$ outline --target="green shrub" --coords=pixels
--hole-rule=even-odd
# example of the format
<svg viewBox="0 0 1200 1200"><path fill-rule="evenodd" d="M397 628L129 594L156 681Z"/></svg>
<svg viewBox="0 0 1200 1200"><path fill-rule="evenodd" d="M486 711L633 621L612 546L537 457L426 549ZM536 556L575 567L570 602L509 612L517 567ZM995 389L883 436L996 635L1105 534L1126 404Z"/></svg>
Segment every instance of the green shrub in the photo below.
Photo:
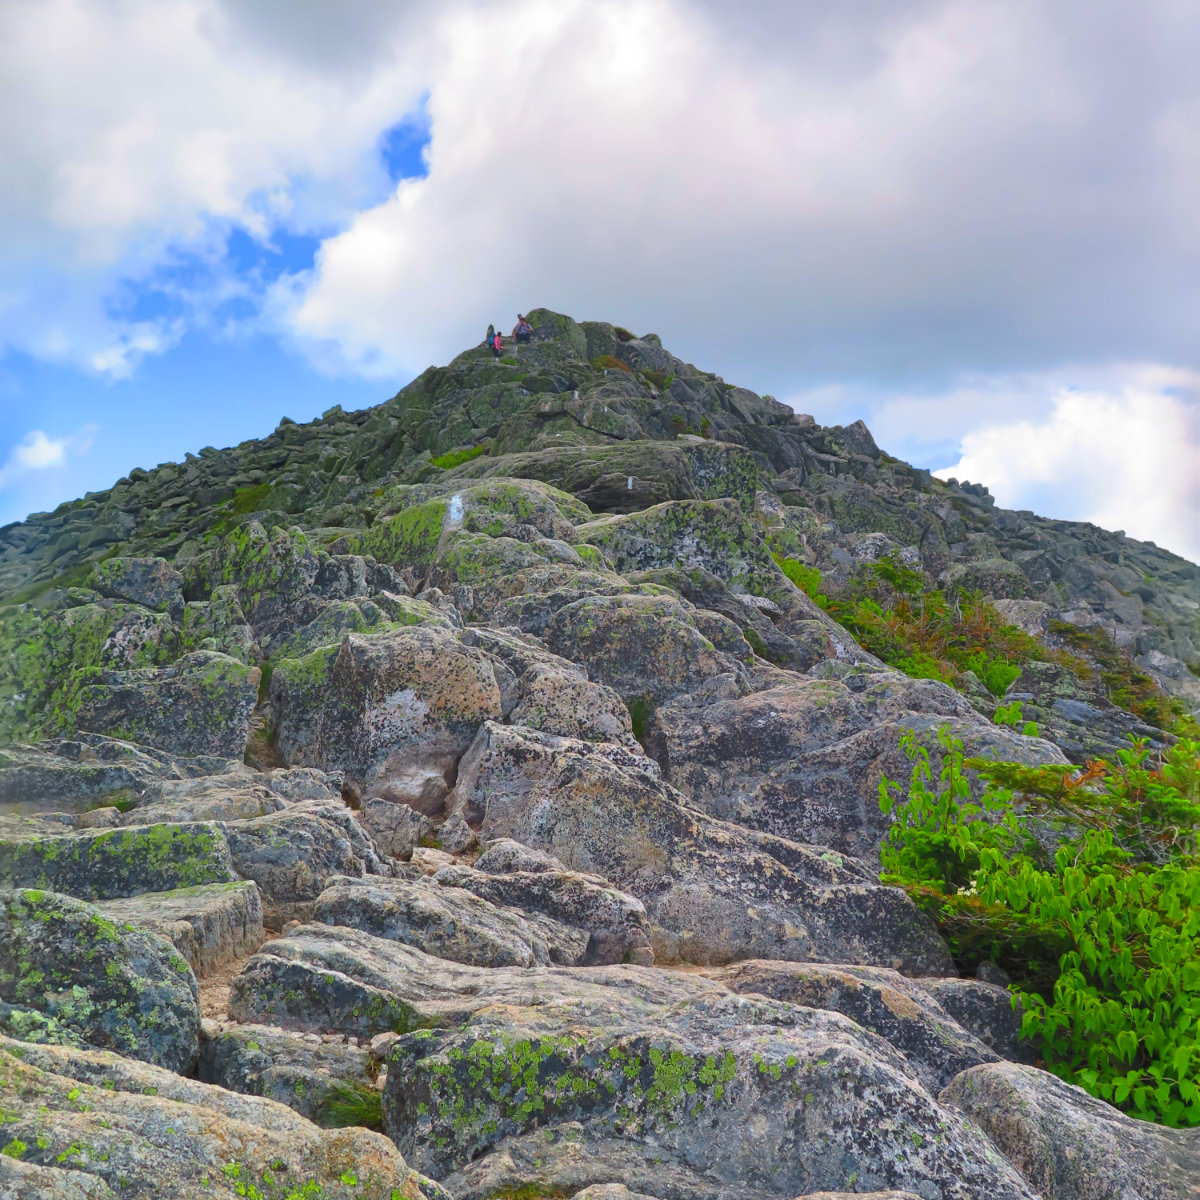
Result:
<svg viewBox="0 0 1200 1200"><path fill-rule="evenodd" d="M327 1128L338 1128L350 1126L358 1126L377 1131L382 1129L382 1098L380 1092L367 1084L346 1080L331 1081L318 1113L318 1123Z"/></svg>
<svg viewBox="0 0 1200 1200"><path fill-rule="evenodd" d="M911 732L901 741L913 767L906 796L886 777L880 782L880 806L894 821L881 850L882 880L903 887L939 924L962 968L989 956L1009 971L1024 1011L1021 1032L1038 1046L1048 1069L1135 1116L1174 1126L1200 1126L1200 865L1196 844L1200 818L1200 742L1182 740L1152 763L1145 743L1137 741L1112 764L1098 761L1082 772L964 759L961 743L944 729L938 734L943 764L935 786L929 754ZM983 777L978 798L972 798L969 769Z"/></svg>
<svg viewBox="0 0 1200 1200"><path fill-rule="evenodd" d="M818 568L808 566L797 559L776 554L775 559L783 573L792 583L803 591L820 606L824 609L828 604L828 597L821 592L821 574Z"/></svg>
<svg viewBox="0 0 1200 1200"><path fill-rule="evenodd" d="M1036 721L1025 721L1023 717L1023 706L1021 700L1015 700L1007 705L1001 705L997 707L993 716L994 723L1015 729L1019 729L1025 736L1039 737L1039 728Z"/></svg>

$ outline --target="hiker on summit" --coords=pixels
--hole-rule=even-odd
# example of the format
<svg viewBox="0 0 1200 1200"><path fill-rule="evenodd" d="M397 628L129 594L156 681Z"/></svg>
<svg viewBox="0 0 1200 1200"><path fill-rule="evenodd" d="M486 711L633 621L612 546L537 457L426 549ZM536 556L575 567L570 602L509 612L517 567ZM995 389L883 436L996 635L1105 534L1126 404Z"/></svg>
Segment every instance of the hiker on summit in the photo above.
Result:
<svg viewBox="0 0 1200 1200"><path fill-rule="evenodd" d="M500 332L494 332L491 337L490 342L494 357L499 358L503 354L502 338Z"/></svg>
<svg viewBox="0 0 1200 1200"><path fill-rule="evenodd" d="M528 343L531 339L533 327L524 315L518 313L518 325L514 328L512 336L515 341L519 343Z"/></svg>
<svg viewBox="0 0 1200 1200"><path fill-rule="evenodd" d="M489 324L485 338L485 345L490 348L492 347L495 335L495 328L493 324Z"/></svg>

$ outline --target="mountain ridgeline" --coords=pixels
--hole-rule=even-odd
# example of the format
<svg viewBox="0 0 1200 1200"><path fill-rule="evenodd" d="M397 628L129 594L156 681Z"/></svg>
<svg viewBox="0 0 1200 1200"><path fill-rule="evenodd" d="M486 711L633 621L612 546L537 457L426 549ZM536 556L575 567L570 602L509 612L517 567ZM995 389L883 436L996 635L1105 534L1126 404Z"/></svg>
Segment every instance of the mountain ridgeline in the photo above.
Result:
<svg viewBox="0 0 1200 1200"><path fill-rule="evenodd" d="M535 310L533 339L498 357L481 345L427 371L379 407L279 425L269 436L130 474L111 488L0 530L0 1021L0 1195L70 1198L239 1196L454 1200L773 1200L868 1193L931 1200L1185 1200L1200 1177L1200 1040L1170 1041L1169 1053L1118 1031L1116 1065L1062 1064L1034 1042L1005 984L1052 991L1074 946L1051 924L1004 944L978 908L987 856L935 829L936 864L894 838L925 796L919 773L901 816L885 781L910 777L915 737L950 781L941 819L980 796L1000 814L992 774L1069 804L1065 822L1030 801L1020 878L1043 881L1059 846L1107 820L1121 840L1113 854L1179 884L1200 802L1189 763L1200 713L1200 568L1161 549L1093 526L998 509L981 485L941 481L880 451L864 424L831 428L673 357L654 336ZM1162 929L1187 941L1188 905L1162 904ZM1013 815L969 826L980 845L1018 827ZM1125 823L1136 784L1155 802Z"/></svg>

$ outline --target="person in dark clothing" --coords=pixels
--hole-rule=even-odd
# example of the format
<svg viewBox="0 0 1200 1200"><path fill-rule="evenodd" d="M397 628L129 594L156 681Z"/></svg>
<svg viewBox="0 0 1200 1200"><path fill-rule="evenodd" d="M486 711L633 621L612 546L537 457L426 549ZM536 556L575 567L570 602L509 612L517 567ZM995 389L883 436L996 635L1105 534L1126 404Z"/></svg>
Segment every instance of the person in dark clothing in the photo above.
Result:
<svg viewBox="0 0 1200 1200"><path fill-rule="evenodd" d="M485 345L492 349L495 335L495 329L493 324L489 324L485 340Z"/></svg>
<svg viewBox="0 0 1200 1200"><path fill-rule="evenodd" d="M516 342L521 343L528 343L531 339L531 335L533 331L532 326L524 315L518 313L518 323L513 332L513 337Z"/></svg>

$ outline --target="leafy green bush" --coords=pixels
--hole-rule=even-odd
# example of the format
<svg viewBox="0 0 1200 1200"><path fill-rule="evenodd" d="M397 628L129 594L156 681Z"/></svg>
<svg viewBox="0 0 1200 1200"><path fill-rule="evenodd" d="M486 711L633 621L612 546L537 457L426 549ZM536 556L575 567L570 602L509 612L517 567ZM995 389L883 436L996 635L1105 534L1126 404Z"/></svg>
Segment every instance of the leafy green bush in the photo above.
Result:
<svg viewBox="0 0 1200 1200"><path fill-rule="evenodd" d="M938 734L943 763L935 786L929 752L910 732L901 742L913 766L906 796L886 776L880 783L880 806L894 821L881 850L882 880L904 887L938 922L960 966L968 969L986 955L1009 971L1024 1009L1022 1033L1037 1044L1049 1069L1135 1116L1175 1126L1200 1126L1200 861L1196 853L1200 821L1200 742L1181 740L1153 763L1145 743L1137 741L1113 763L1095 762L1083 772L963 759L962 744L944 729ZM974 799L969 770L984 779Z"/></svg>
<svg viewBox="0 0 1200 1200"><path fill-rule="evenodd" d="M807 565L794 558L775 555L776 562L787 578L823 608L828 607L828 598L820 591L821 575L819 569Z"/></svg>

